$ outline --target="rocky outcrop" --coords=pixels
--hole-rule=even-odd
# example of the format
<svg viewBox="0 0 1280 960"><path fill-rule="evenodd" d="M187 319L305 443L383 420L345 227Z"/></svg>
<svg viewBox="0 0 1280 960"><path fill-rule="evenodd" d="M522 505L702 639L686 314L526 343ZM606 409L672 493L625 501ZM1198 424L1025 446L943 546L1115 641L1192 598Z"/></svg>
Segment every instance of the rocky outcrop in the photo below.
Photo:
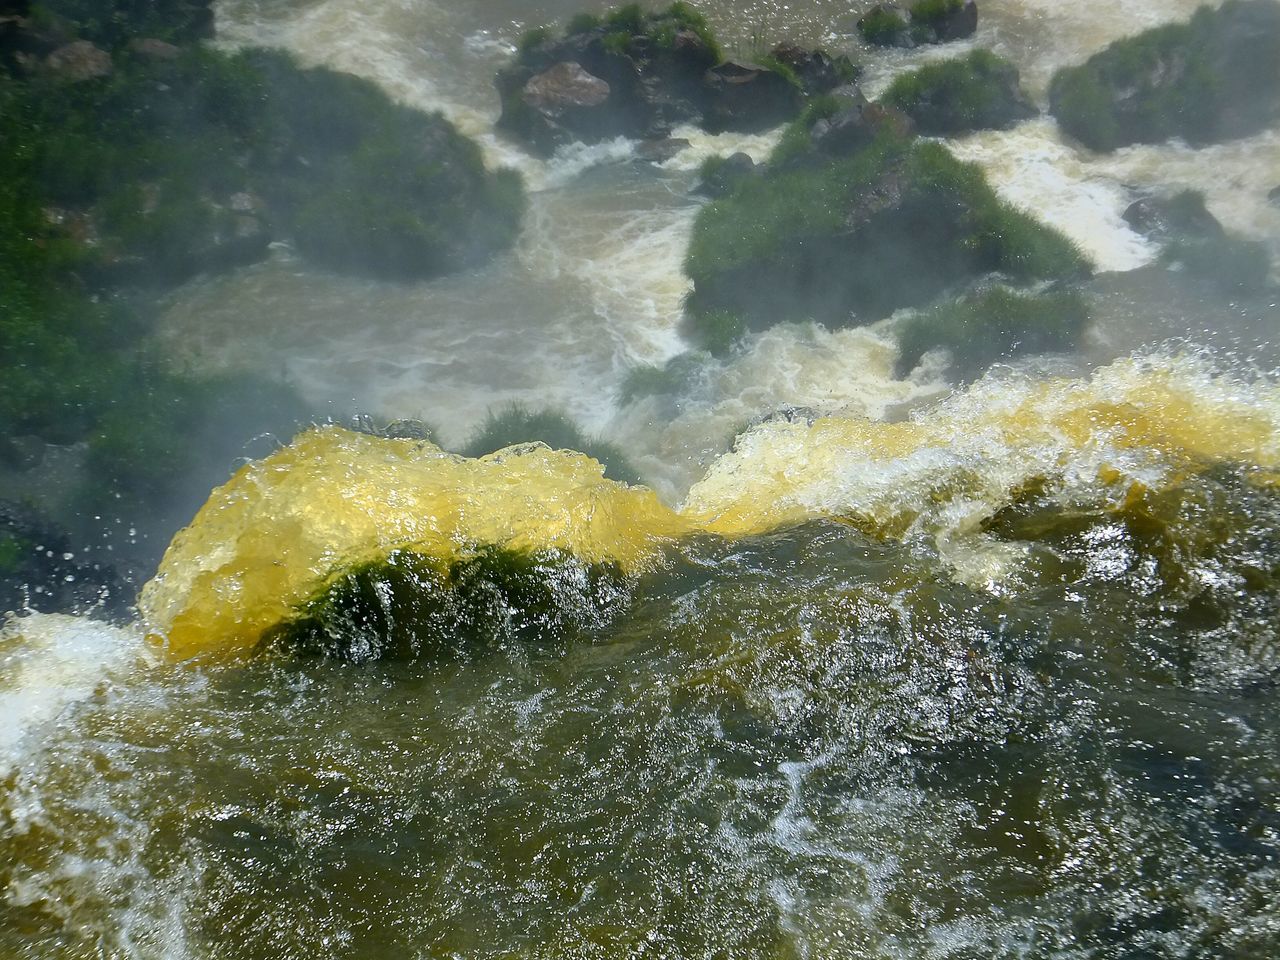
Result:
<svg viewBox="0 0 1280 960"><path fill-rule="evenodd" d="M978 10L975 0L916 0L907 10L895 4L877 4L857 21L857 26L865 41L876 46L892 46L910 48L923 44L936 44L967 38L976 32L978 21Z"/></svg>
<svg viewBox="0 0 1280 960"><path fill-rule="evenodd" d="M1093 149L1106 151L1134 143L1154 143L1177 137L1198 145L1248 136L1280 121L1280 5L1272 0L1228 0L1219 9L1201 8L1188 23L1164 26L1112 44L1080 66L1058 71L1050 85L1050 109L1065 131Z"/></svg>
<svg viewBox="0 0 1280 960"><path fill-rule="evenodd" d="M743 61L728 60L708 70L704 80L705 98L702 125L712 132L731 130L741 132L757 132L773 128L794 117L802 105L803 97L801 89L781 73L760 65Z"/></svg>
<svg viewBox="0 0 1280 960"><path fill-rule="evenodd" d="M641 140L664 140L677 124L694 124L713 131L762 131L795 116L806 96L827 91L851 78L856 72L848 59L787 45L778 46L758 63L725 59L704 19L686 4L676 3L666 10L646 15L626 7L602 19L576 17L563 37L544 28L525 35L515 62L495 78L503 107L498 127L543 156L570 142L594 142L620 136Z"/></svg>
<svg viewBox="0 0 1280 960"><path fill-rule="evenodd" d="M80 40L62 46L53 51L44 61L46 71L59 79L74 82L110 76L113 68L111 55L88 41Z"/></svg>
<svg viewBox="0 0 1280 960"><path fill-rule="evenodd" d="M1123 219L1135 230L1162 246L1162 261L1207 282L1228 295L1261 291L1266 285L1270 268L1270 260L1265 243L1250 240L1226 230L1206 207L1203 194L1187 190L1171 195L1152 195L1135 200L1124 212Z"/></svg>
<svg viewBox="0 0 1280 960"><path fill-rule="evenodd" d="M700 181L695 192L712 198L726 196L745 178L761 175L764 170L747 153L739 152L726 157L713 157L704 163L700 171Z"/></svg>
<svg viewBox="0 0 1280 960"><path fill-rule="evenodd" d="M914 125L909 117L897 110L869 101L859 92L845 100L848 105L828 118L817 119L810 130L810 140L815 155L826 157L849 156L869 146L884 133L902 140L914 134Z"/></svg>
<svg viewBox="0 0 1280 960"><path fill-rule="evenodd" d="M826 116L805 116L785 135L763 175L740 176L717 202L704 207L695 224L685 268L695 287L686 302L686 332L700 347L720 351L742 332L790 320L816 320L836 327L879 320L898 308L922 305L994 273L1020 284L1087 276L1088 262L1067 238L999 200L978 168L959 162L941 145L916 141L894 130L892 117L875 104L827 104Z"/></svg>
<svg viewBox="0 0 1280 960"><path fill-rule="evenodd" d="M901 111L911 118L920 133L931 136L951 136L982 129L1006 129L1037 115L1038 111L1021 88L1018 70L1013 64L986 50L977 50L967 56L928 65L897 77L882 97L882 102Z"/></svg>

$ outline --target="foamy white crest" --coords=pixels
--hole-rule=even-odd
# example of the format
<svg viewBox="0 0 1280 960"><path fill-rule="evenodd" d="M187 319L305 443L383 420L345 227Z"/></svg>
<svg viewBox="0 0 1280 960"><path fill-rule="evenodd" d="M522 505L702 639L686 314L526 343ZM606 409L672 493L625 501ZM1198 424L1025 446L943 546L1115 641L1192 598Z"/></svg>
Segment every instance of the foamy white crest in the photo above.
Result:
<svg viewBox="0 0 1280 960"><path fill-rule="evenodd" d="M74 703L92 696L101 684L146 659L147 652L139 629L115 627L86 617L35 613L23 616L10 615L0 627L0 774L12 766L39 740L42 731Z"/></svg>
<svg viewBox="0 0 1280 960"><path fill-rule="evenodd" d="M713 156L726 156L741 152L745 153L758 163L765 161L777 144L785 127L780 127L760 134L727 133L711 134L693 125L681 125L672 131L671 138L689 140L689 146L661 165L665 169L675 171L696 171L705 160Z"/></svg>
<svg viewBox="0 0 1280 960"><path fill-rule="evenodd" d="M979 164L1000 197L1062 231L1082 248L1099 270L1132 270L1153 261L1159 252L1155 245L1131 229L1121 216L1134 196L1095 165L1089 155L1064 144L1055 122L1048 117L1023 123L1009 131L985 131L948 142L948 146L959 159Z"/></svg>

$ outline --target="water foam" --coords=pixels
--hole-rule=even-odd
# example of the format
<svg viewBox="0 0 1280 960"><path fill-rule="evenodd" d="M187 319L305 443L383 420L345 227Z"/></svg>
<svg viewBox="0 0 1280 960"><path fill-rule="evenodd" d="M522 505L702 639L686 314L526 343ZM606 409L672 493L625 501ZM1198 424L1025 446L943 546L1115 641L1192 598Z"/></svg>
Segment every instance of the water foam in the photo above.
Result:
<svg viewBox="0 0 1280 960"><path fill-rule="evenodd" d="M1083 379L988 376L966 391L898 423L846 416L768 421L746 431L691 490L679 512L664 505L651 490L605 481L599 464L584 455L526 444L473 461L446 453L429 443L375 438L332 427L310 431L276 454L247 466L213 494L189 527L176 537L140 602L148 622L177 656L243 651L352 565L402 549L450 562L483 545L534 551L556 550L637 572L656 562L665 544L698 531L734 539L822 518L849 519L877 536L935 542L965 582L993 583L1016 557L980 538L981 525L1026 488L1039 483L1068 503L1122 503L1136 491L1164 488L1215 462L1250 466L1261 482L1273 483L1280 464L1280 387L1243 382L1214 371L1206 359L1186 355L1122 360Z"/></svg>
<svg viewBox="0 0 1280 960"><path fill-rule="evenodd" d="M92 695L109 679L147 660L149 656L139 629L115 627L86 617L34 613L22 616L10 615L0 626L0 731L0 775L6 772L36 743L42 731L57 720L69 706Z"/></svg>

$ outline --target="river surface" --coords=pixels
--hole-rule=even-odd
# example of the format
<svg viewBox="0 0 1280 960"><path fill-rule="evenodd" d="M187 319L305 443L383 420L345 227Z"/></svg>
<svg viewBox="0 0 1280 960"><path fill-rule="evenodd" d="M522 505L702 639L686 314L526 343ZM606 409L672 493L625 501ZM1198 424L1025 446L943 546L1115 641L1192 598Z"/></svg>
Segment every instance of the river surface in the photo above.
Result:
<svg viewBox="0 0 1280 960"><path fill-rule="evenodd" d="M754 336L729 359L695 356L674 393L636 398L624 389L630 373L689 351L678 329L698 163L712 153L768 154L779 132L751 137L676 131L693 145L661 166L638 161L627 141L569 150L543 163L493 135L494 75L525 28L604 6L572 0L222 0L219 43L282 45L303 60L365 75L411 105L442 111L529 184L531 212L517 249L481 270L420 284L393 284L318 274L281 246L267 263L184 287L170 297L161 333L174 355L200 366L282 370L318 411L428 420L445 446L463 443L488 412L512 401L555 408L625 449L656 494L603 482L590 460L534 448L462 464L431 446L321 428L236 477L175 542L132 625L42 614L10 619L0 637L0 957L33 958L1059 958L1260 958L1280 955L1280 403L1276 302L1224 302L1172 279L1119 215L1142 190L1198 188L1227 227L1280 248L1280 131L1197 151L1176 143L1094 155L1063 140L1049 117L945 143L986 170L998 192L1070 234L1096 263L1094 320L1079 354L1001 364L976 384L954 385L940 356L897 376L895 317L846 331L792 323ZM833 0L717 0L700 4L730 50L747 56L785 38L853 53L870 94L919 61L988 46L1013 59L1041 103L1052 72L1138 30L1191 15L1189 0L985 0L977 37L942 50L874 52L856 41L857 10ZM336 656L236 647L228 622L269 625L331 584L326 571L398 549L429 556L461 599L408 626L352 619ZM483 544L515 545L535 557L534 588L516 587L484 562ZM374 574L373 592L440 589L410 568ZM371 657L382 631L409 636L412 656Z"/></svg>

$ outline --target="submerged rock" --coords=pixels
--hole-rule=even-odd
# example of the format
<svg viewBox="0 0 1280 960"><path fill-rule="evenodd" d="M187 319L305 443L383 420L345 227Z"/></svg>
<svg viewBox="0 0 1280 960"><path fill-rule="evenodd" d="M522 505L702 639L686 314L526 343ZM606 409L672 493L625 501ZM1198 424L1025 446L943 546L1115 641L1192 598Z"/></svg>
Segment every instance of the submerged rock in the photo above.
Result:
<svg viewBox="0 0 1280 960"><path fill-rule="evenodd" d="M1156 195L1140 198L1127 208L1122 216L1133 228L1163 246L1162 261L1206 280L1226 294L1255 292L1265 288L1270 268L1270 258L1265 244L1228 232L1206 207L1203 193L1186 190L1172 195Z"/></svg>
<svg viewBox="0 0 1280 960"><path fill-rule="evenodd" d="M1178 136L1193 144L1213 143L1250 135L1280 121L1280 5L1271 0L1228 0L1219 9L1201 8L1188 23L1164 26L1116 42L1077 67L1059 70L1050 86L1050 108L1065 131L1093 149L1108 151L1133 143L1156 143Z"/></svg>

